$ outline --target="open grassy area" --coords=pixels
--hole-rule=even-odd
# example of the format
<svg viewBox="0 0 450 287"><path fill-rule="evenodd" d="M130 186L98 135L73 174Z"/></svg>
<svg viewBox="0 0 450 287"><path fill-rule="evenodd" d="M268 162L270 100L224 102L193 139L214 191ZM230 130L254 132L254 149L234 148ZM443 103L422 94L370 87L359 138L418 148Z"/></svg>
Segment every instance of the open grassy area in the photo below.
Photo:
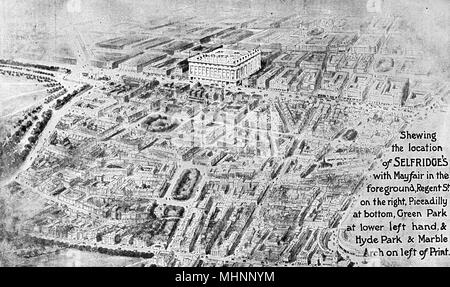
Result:
<svg viewBox="0 0 450 287"><path fill-rule="evenodd" d="M0 75L0 118L14 113L23 109L33 104L40 99L46 95L46 90L43 84L37 83L33 81L21 78L11 77Z"/></svg>

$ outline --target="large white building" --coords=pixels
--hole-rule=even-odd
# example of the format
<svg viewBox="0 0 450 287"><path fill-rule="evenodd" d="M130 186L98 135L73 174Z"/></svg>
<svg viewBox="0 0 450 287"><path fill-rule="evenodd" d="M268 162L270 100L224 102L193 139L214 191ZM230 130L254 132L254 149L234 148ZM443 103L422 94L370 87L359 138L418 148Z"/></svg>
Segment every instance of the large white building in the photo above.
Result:
<svg viewBox="0 0 450 287"><path fill-rule="evenodd" d="M221 85L240 85L244 79L257 71L261 68L261 52L259 49L255 49L248 51L242 51L223 49L217 49L211 52L199 54L189 59L189 75L190 79L206 83L213 83Z"/></svg>
<svg viewBox="0 0 450 287"><path fill-rule="evenodd" d="M386 105L394 105L401 106L403 103L405 97L408 93L409 80L406 78L388 78L383 76L374 78L374 79L368 91L367 99L370 103Z"/></svg>

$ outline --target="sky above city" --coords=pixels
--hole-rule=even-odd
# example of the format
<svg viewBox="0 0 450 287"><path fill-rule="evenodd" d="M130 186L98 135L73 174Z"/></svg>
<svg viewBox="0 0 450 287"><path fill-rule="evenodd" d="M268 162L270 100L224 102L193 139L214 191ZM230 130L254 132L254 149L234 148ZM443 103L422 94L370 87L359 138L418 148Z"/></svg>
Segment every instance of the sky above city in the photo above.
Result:
<svg viewBox="0 0 450 287"><path fill-rule="evenodd" d="M407 19L410 25L417 34L429 52L437 57L437 65L442 65L444 70L448 69L450 61L450 56L448 52L449 40L448 26L450 26L448 14L450 1L446 0L342 0L338 1L332 0L149 0L6 0L2 0L0 6L1 10L0 31L2 41L6 41L5 36L16 27L24 26L27 28L46 29L52 32L67 25L69 20L73 22L84 22L93 21L108 26L125 20L148 21L153 18L187 16L195 16L213 19L217 17L229 15L241 15L245 17L288 15L295 13L316 13L328 15L343 15L364 16L372 14L389 15L400 15Z"/></svg>

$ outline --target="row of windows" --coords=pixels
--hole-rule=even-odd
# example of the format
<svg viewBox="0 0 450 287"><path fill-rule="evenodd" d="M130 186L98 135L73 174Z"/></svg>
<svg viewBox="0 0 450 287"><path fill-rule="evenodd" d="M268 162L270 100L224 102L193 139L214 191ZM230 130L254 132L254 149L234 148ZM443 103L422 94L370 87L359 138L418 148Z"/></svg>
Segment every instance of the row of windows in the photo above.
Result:
<svg viewBox="0 0 450 287"><path fill-rule="evenodd" d="M259 69L259 64L255 61L250 61L244 66L240 67L240 69L236 70L225 69L213 67L204 66L200 65L190 65L190 73L191 75L207 77L225 79L233 80L238 79L242 77L245 77Z"/></svg>
<svg viewBox="0 0 450 287"><path fill-rule="evenodd" d="M234 80L237 76L237 75L236 71L231 70L227 69L208 67L204 66L192 65L190 68L190 73L193 75L216 78L226 79L230 79Z"/></svg>

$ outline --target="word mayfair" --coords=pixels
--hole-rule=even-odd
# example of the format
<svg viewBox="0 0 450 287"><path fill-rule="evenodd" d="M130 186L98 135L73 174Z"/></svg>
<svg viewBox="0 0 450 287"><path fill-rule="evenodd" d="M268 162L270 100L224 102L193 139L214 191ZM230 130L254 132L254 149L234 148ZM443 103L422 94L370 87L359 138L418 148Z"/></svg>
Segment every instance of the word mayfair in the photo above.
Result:
<svg viewBox="0 0 450 287"><path fill-rule="evenodd" d="M224 282L275 282L275 274L274 272L240 271L231 272L233 271L228 271L226 272L219 272L219 281ZM210 274L198 273L188 273L182 270L182 273L177 273L175 280L177 282L200 282L205 286L210 279L216 279L216 277L212 276L210 278Z"/></svg>

